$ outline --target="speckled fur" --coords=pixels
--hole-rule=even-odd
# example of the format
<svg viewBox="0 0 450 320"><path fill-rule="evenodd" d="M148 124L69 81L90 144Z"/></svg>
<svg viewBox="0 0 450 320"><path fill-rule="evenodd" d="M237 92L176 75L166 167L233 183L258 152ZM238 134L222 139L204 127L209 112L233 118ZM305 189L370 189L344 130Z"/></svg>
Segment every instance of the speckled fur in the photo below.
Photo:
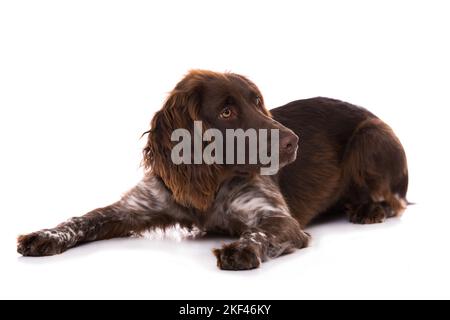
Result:
<svg viewBox="0 0 450 320"><path fill-rule="evenodd" d="M270 112L265 108L261 94L255 85L244 77L232 73L222 74L206 71L193 71L175 87L162 109L154 116L144 152L145 177L137 186L124 195L122 199L112 205L94 210L84 216L70 219L54 228L42 230L18 237L18 252L25 256L44 256L58 254L81 243L140 234L144 231L176 225L212 233L222 233L235 236L237 240L213 251L219 267L226 270L242 270L258 268L262 262L307 246L310 238L303 230L314 217L332 211L346 212L352 223L381 223L387 218L400 215L407 206L406 196L408 181L406 156L400 143L391 128L367 110L338 100L317 98L295 101ZM281 169L275 176L259 176L258 167L205 165L195 166L177 166L170 162L171 132L177 128L186 128L195 120L202 119L210 127L225 129L229 127L218 120L216 114L223 106L224 97L232 98L233 106L241 111L241 117L233 122L235 127L254 128L278 128L284 136L297 144L299 136L299 156L296 157L297 148L280 149Z"/></svg>

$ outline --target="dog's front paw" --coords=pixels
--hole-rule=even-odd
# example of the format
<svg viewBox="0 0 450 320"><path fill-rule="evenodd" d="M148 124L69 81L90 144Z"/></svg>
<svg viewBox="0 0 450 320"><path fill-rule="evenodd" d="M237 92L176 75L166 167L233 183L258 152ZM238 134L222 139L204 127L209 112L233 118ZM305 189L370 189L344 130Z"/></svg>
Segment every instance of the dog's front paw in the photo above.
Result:
<svg viewBox="0 0 450 320"><path fill-rule="evenodd" d="M22 235L18 237L17 252L25 256L49 256L59 254L65 251L67 248L64 241L56 233L52 233L52 231L45 230L31 233L26 235Z"/></svg>
<svg viewBox="0 0 450 320"><path fill-rule="evenodd" d="M214 249L213 252L217 258L217 265L220 269L225 270L245 270L254 269L259 267L261 263L261 259L258 251L254 246L237 241L228 245L224 245L221 249Z"/></svg>

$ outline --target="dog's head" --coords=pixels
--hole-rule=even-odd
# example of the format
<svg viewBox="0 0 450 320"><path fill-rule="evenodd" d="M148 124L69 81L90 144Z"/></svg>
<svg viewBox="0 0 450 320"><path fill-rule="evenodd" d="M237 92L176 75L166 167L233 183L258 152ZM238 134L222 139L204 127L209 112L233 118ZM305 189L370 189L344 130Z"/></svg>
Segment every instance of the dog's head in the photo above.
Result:
<svg viewBox="0 0 450 320"><path fill-rule="evenodd" d="M217 73L209 71L196 70L191 72L179 82L170 94L161 110L156 113L151 123L147 144L144 150L144 166L162 178L167 187L172 191L175 200L182 205L204 211L209 208L222 181L231 175L254 173L265 165L258 157L252 161L249 150L251 138L257 138L256 153L262 152L261 141L265 139L266 155L271 156L276 153L280 168L296 159L298 137L290 130L271 118L270 112L266 109L262 95L254 83L243 76L231 73ZM184 149L180 155L185 158L192 159L190 163L173 163L173 151L178 142L173 140L173 133L177 130L191 135L189 150ZM217 161L211 162L195 159L195 153L201 150L200 159L209 141L216 143L222 138L223 148L216 148L212 153ZM230 145L229 132L241 128L240 133L254 130L254 134L245 135L244 143L248 153L237 142ZM195 121L201 121L202 133L213 133L199 137L196 129L200 123ZM276 150L268 150L276 138ZM266 135L260 135L265 130ZM237 159L244 153L243 158ZM271 133L278 131L277 135ZM239 138L234 136L234 141Z"/></svg>

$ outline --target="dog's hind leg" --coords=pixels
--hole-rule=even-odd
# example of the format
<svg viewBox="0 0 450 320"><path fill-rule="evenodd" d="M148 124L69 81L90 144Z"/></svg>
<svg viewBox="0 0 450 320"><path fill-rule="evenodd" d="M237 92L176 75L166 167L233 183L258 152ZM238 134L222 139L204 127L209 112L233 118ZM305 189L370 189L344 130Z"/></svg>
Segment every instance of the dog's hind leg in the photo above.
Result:
<svg viewBox="0 0 450 320"><path fill-rule="evenodd" d="M192 222L186 212L174 203L170 194L159 179L154 176L147 176L135 187L123 196L121 200L107 207L96 209L81 217L72 218L52 229L45 229L25 235L19 236L17 251L24 256L48 256L62 253L68 249L83 243L119 237L125 237L155 228L162 228L177 224L184 226L191 226Z"/></svg>
<svg viewBox="0 0 450 320"><path fill-rule="evenodd" d="M348 189L345 198L347 213L351 222L363 224L378 223L383 222L386 218L398 216L404 211L407 205L406 195L408 184L408 174L406 156L402 146L390 127L377 118L372 118L361 123L355 131L348 144L343 158L344 174L347 180Z"/></svg>

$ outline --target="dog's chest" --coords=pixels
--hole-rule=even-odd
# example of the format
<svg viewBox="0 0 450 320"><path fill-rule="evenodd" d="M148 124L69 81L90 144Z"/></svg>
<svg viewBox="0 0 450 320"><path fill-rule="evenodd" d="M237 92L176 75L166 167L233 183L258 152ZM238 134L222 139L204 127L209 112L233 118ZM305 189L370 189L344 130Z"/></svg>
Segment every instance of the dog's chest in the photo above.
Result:
<svg viewBox="0 0 450 320"><path fill-rule="evenodd" d="M280 207L273 200L274 195L281 197L278 193L277 188L273 189L268 187L267 181L259 177L252 179L234 178L224 183L219 190L217 194L213 205L208 213L203 228L208 231L223 232L230 234L238 233L243 230L249 227L256 226L265 213L285 209Z"/></svg>

